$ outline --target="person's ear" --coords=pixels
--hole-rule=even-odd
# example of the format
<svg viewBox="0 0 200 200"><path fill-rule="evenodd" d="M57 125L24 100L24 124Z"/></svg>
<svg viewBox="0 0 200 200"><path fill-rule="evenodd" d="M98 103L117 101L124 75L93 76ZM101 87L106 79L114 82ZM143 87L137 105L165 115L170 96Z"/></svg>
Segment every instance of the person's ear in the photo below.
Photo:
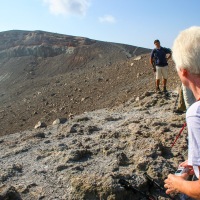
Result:
<svg viewBox="0 0 200 200"><path fill-rule="evenodd" d="M181 69L181 71L182 75L186 77L188 75L188 71L185 69Z"/></svg>

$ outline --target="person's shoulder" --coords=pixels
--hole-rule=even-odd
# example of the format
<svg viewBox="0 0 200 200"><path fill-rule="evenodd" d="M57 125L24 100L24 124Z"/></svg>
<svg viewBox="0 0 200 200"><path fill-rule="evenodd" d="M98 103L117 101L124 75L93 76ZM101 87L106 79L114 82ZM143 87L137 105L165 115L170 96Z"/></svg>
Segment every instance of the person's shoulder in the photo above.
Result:
<svg viewBox="0 0 200 200"><path fill-rule="evenodd" d="M155 48L153 49L152 49L151 53L152 51L152 53L156 51L158 49Z"/></svg>
<svg viewBox="0 0 200 200"><path fill-rule="evenodd" d="M154 54L156 49L155 48L151 50L151 55L153 55Z"/></svg>
<svg viewBox="0 0 200 200"><path fill-rule="evenodd" d="M198 101L194 103L188 108L187 112L187 116L198 116L196 115L200 116L200 101Z"/></svg>
<svg viewBox="0 0 200 200"><path fill-rule="evenodd" d="M166 52L171 53L173 51L169 48L163 47L160 48Z"/></svg>

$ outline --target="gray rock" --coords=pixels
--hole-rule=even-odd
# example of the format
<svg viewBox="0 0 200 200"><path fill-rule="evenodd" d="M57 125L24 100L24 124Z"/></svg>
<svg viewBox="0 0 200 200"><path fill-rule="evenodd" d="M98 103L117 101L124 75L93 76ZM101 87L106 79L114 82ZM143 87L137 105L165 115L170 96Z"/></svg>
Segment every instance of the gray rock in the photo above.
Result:
<svg viewBox="0 0 200 200"><path fill-rule="evenodd" d="M14 186L9 186L11 187L7 187L3 189L4 190L0 192L0 200L22 200L21 196L20 195Z"/></svg>
<svg viewBox="0 0 200 200"><path fill-rule="evenodd" d="M34 128L36 129L40 128L44 128L48 126L43 122L39 121L35 126Z"/></svg>
<svg viewBox="0 0 200 200"><path fill-rule="evenodd" d="M56 119L53 123L53 125L63 124L68 120L65 118L60 118Z"/></svg>
<svg viewBox="0 0 200 200"><path fill-rule="evenodd" d="M45 133L41 132L37 132L39 133L34 134L34 137L39 138L45 138Z"/></svg>

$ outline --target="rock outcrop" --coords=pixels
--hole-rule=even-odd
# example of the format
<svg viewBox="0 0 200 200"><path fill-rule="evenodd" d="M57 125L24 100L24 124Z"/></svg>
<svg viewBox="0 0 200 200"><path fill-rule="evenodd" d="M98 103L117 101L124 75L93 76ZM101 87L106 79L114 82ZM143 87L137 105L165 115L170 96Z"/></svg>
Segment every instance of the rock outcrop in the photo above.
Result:
<svg viewBox="0 0 200 200"><path fill-rule="evenodd" d="M33 56L38 57L51 57L63 54L72 52L74 48L79 46L82 45L90 45L95 43L96 41L95 40L91 40L87 38L79 37L68 36L54 33L50 33L42 31L22 31L13 30L13 31L0 32L0 58L11 57Z"/></svg>

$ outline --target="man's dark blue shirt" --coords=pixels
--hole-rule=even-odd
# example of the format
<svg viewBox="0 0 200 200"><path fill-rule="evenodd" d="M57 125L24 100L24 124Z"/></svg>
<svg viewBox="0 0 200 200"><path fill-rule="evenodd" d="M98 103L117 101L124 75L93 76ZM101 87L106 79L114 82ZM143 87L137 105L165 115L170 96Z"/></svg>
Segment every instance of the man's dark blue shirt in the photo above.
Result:
<svg viewBox="0 0 200 200"><path fill-rule="evenodd" d="M168 65L166 58L166 54L171 54L171 50L167 48L163 47L161 47L158 49L156 48L152 50L151 54L151 58L155 60L155 65L158 66L163 67Z"/></svg>

